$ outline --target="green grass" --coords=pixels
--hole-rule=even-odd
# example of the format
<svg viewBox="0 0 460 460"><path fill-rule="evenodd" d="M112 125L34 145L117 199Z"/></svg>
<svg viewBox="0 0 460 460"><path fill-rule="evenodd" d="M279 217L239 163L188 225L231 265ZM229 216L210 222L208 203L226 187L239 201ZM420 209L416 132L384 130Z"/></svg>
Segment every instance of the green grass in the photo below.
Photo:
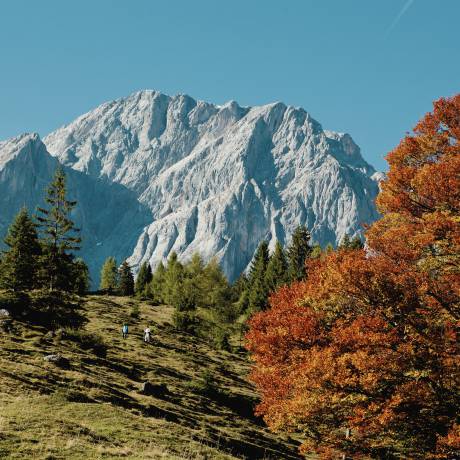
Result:
<svg viewBox="0 0 460 460"><path fill-rule="evenodd" d="M250 366L245 356L215 350L206 341L175 331L171 325L172 308L164 306L152 306L134 299L94 296L86 299L79 312L86 318L82 330L64 329L52 337L44 327L14 321L8 332L0 334L0 458L67 459L123 458L128 459L238 459L293 459L298 457L296 444L271 433L251 413L257 396L246 378ZM155 397L140 393L141 383L147 380L154 384L164 384L168 390ZM43 360L44 355L58 352L70 360L70 368L62 369ZM142 331L148 325L156 330L152 344L143 344ZM126 341L121 338L121 324L128 320L130 332Z"/></svg>

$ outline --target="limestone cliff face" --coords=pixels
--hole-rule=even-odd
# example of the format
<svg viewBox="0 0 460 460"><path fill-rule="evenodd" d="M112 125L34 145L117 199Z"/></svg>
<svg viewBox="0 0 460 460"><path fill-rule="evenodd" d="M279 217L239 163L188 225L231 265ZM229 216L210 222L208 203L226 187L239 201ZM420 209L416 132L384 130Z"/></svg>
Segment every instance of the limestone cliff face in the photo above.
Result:
<svg viewBox="0 0 460 460"><path fill-rule="evenodd" d="M151 222L151 213L147 207L138 202L136 195L121 185L96 179L64 166L67 178L69 196L78 201L78 207L74 208L73 218L80 229L83 240L82 249L78 255L84 258L89 266L94 288L98 285L100 267L106 257L115 254L120 259L132 253L137 242L138 236L146 225ZM0 234L3 238L11 221L21 207L26 206L33 215L37 206L43 206L46 189L50 182L59 163L56 158L51 156L37 134L25 134L5 142L0 142Z"/></svg>
<svg viewBox="0 0 460 460"><path fill-rule="evenodd" d="M47 136L39 147L44 163L54 166L48 152L81 180L103 187L105 192L93 191L93 202L80 202L80 212L90 214L95 223L88 238L101 246L91 246L97 263L111 250L118 260L128 257L134 267L147 260L154 266L174 249L183 260L198 251L207 259L216 255L230 279L234 279L250 262L260 240L287 242L297 224L307 224L314 240L322 244L339 242L346 232L351 235L359 232L363 223L370 223L378 217L374 204L378 188L378 173L361 158L360 150L349 135L325 131L306 111L279 103L256 107L241 107L233 101L221 106L195 100L185 94L172 97L153 91L142 91L99 107ZM110 245L98 227L111 229ZM8 142L0 145L0 164L7 148ZM127 198L122 203L115 194L115 189ZM100 216L90 206L105 209ZM83 193L79 184L75 183L75 192ZM22 181L34 181L32 175Z"/></svg>

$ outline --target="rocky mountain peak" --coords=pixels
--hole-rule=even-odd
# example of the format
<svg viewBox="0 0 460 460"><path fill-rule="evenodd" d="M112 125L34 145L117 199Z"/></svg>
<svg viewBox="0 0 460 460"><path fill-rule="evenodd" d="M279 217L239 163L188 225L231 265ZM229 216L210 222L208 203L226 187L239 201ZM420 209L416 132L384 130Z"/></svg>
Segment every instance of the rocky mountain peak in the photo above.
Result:
<svg viewBox="0 0 460 460"><path fill-rule="evenodd" d="M286 243L297 224L306 224L311 231L313 240L322 244L339 242L346 233L353 235L361 231L362 225L377 218L374 199L378 191L378 173L362 158L360 150L349 135L327 131L303 109L286 105L281 102L252 107L243 107L233 100L219 106L185 95L168 96L154 90L145 90L101 105L45 137L41 147L43 162L60 161L73 175L76 190L81 186L77 182L92 181L104 197L108 194L102 188L111 186L110 193L124 193L124 202L103 213L103 217L91 216L96 221L89 227L96 229L98 219L118 230L110 238L131 243L109 248L119 260L127 257L135 267L147 259L154 266L175 250L183 260L199 251L206 260L216 255L231 280L247 267L260 240L266 238L272 246L276 240ZM26 140L20 137L0 144L0 166ZM137 211L136 223L144 226L119 225L120 216L132 216L133 206ZM93 246L98 264L108 247ZM95 229L90 239L101 243L101 237ZM96 196L91 206L105 206Z"/></svg>

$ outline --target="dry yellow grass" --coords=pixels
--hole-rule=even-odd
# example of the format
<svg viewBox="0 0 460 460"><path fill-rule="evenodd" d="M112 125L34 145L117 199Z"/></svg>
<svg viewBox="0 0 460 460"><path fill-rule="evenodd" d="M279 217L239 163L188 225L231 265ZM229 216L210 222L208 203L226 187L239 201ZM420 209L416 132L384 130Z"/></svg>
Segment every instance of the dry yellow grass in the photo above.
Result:
<svg viewBox="0 0 460 460"><path fill-rule="evenodd" d="M82 349L78 342L65 337L48 338L46 329L14 321L12 331L0 335L0 458L67 459L98 459L109 458L142 459L231 459L237 458L298 459L296 444L268 432L260 421L251 414L256 395L247 381L248 363L245 357L214 350L205 342L187 334L179 334L170 327L171 308L164 306L153 307L133 299L93 296L86 299L80 313L86 317L85 331L103 336L108 348L106 357L96 356L91 349ZM147 380L154 384L164 384L168 389L155 397L141 394L140 385ZM62 369L43 360L44 355L58 352L70 360L70 368ZM148 324L158 330L151 344L143 344L142 331ZM121 323L129 318L130 332L126 340L121 339ZM205 372L214 389L208 392L199 390ZM139 305L139 318L130 318L135 303Z"/></svg>

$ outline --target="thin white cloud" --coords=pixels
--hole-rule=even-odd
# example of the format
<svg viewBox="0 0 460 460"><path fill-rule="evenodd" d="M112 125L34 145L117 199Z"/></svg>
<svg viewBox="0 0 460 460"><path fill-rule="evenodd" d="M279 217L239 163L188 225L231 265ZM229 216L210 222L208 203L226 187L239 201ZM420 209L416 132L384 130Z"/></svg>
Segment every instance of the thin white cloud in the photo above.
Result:
<svg viewBox="0 0 460 460"><path fill-rule="evenodd" d="M386 31L385 33L385 37L387 37L395 27L403 16L411 6L413 4L414 0L408 0L404 5L400 11Z"/></svg>

